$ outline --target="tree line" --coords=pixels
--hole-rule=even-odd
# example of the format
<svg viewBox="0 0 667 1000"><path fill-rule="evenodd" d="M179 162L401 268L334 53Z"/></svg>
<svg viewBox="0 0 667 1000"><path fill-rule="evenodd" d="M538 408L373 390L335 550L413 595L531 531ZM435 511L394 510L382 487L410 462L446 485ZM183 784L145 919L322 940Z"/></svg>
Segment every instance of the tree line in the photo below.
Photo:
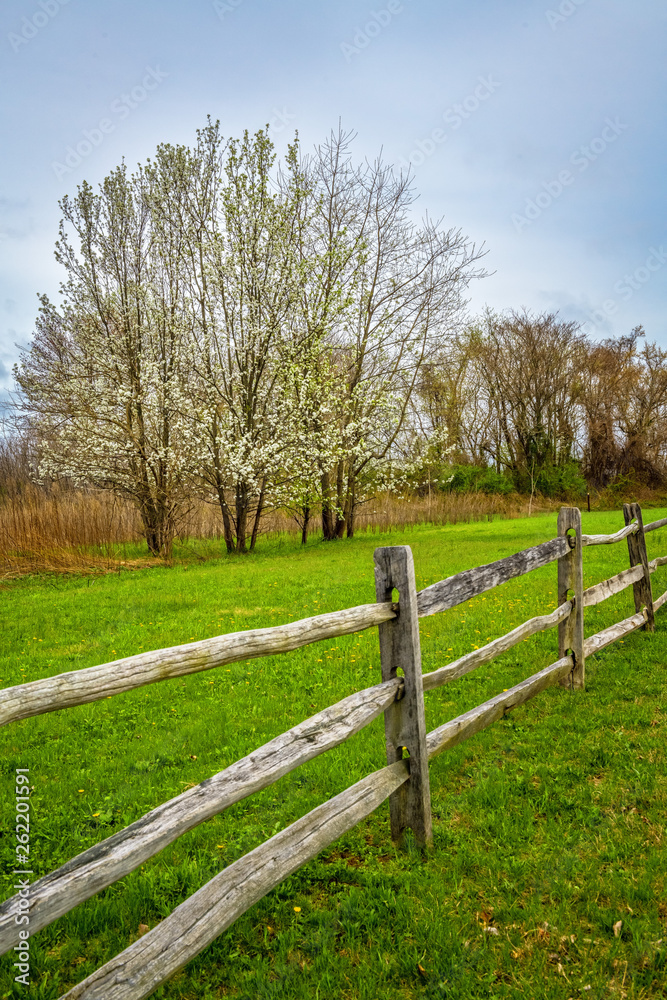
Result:
<svg viewBox="0 0 667 1000"><path fill-rule="evenodd" d="M585 336L577 323L560 321L555 314L532 315L524 311L509 311L501 315L490 312L467 326L462 334L452 337L445 353L424 367L419 387L420 422L427 440L432 434L446 446L429 452L430 463L446 480L447 470L458 462L485 471L491 488L495 472L497 486L561 497L593 488L599 491L624 478L654 488L664 485L667 469L667 351L646 340L641 325L625 335L596 342Z"/></svg>
<svg viewBox="0 0 667 1000"><path fill-rule="evenodd" d="M483 276L483 249L437 219L415 219L412 180L379 159L355 162L351 136L339 130L308 154L294 141L279 159L266 129L227 140L209 119L192 146L164 144L132 174L123 162L95 190L86 182L60 203L62 218L55 254L64 274L58 305L43 296L33 338L15 370L17 405L37 481L60 479L113 492L136 504L150 552L168 555L180 519L195 497L218 506L228 552L253 550L265 511L285 508L297 519L305 541L316 516L326 540L353 535L358 508L379 490L448 489L465 468L486 476L486 488L567 492L585 477L600 487L631 470L651 484L663 481L667 374L665 352L642 341L643 331L595 345L558 316L512 312L465 320L466 290L473 279Z"/></svg>

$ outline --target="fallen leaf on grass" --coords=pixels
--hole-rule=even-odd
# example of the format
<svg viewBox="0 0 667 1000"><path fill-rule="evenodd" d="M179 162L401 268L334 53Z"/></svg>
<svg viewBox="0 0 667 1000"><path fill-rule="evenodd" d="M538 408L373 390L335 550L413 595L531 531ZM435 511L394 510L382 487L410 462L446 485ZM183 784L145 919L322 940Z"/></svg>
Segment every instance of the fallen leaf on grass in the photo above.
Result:
<svg viewBox="0 0 667 1000"><path fill-rule="evenodd" d="M147 933L148 933L150 929L149 925L144 924L140 923L138 927L138 932L140 936L142 936Z"/></svg>
<svg viewBox="0 0 667 1000"><path fill-rule="evenodd" d="M499 935L499 932L497 928L492 926L488 926L484 927L484 932L488 934L491 934L497 936Z"/></svg>
<svg viewBox="0 0 667 1000"><path fill-rule="evenodd" d="M424 967L419 963L417 965L417 970L420 975L422 978L426 978L427 974L427 973Z"/></svg>
<svg viewBox="0 0 667 1000"><path fill-rule="evenodd" d="M622 925L622 921L620 920L613 925L613 931L615 939L621 937Z"/></svg>

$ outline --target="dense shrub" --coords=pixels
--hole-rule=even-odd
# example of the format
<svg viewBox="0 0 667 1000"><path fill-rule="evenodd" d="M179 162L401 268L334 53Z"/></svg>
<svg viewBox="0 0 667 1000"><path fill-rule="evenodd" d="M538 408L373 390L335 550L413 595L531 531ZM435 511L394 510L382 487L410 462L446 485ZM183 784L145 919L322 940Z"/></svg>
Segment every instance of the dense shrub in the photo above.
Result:
<svg viewBox="0 0 667 1000"><path fill-rule="evenodd" d="M571 462L561 466L549 465L541 469L535 476L532 483L530 474L526 471L522 470L514 475L515 489L521 493L529 493L534 492L550 498L575 499L586 495L587 489L586 481L582 475L579 463Z"/></svg>
<svg viewBox="0 0 667 1000"><path fill-rule="evenodd" d="M477 493L505 496L515 492L527 495L533 493L556 499L579 498L586 495L587 487L578 463L573 462L560 466L547 466L539 471L532 481L530 474L523 470L512 473L504 471L499 473L493 466L458 464L450 467L432 468L428 471L421 468L411 484L414 491L419 497L427 494L429 481L431 490L449 493Z"/></svg>
<svg viewBox="0 0 667 1000"><path fill-rule="evenodd" d="M494 468L475 465L457 465L447 469L442 469L437 479L437 487L446 492L462 493L479 492L489 495L507 495L515 491L516 487L511 477L504 473L498 473Z"/></svg>

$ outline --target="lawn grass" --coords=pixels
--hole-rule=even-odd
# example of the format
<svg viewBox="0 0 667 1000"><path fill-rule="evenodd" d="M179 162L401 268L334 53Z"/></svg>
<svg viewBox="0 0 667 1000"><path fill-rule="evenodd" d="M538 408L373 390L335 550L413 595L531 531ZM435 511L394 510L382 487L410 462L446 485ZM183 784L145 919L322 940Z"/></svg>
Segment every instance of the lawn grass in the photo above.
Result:
<svg viewBox="0 0 667 1000"><path fill-rule="evenodd" d="M178 1000L211 998L426 998L651 998L667 996L666 781L667 611L658 613L655 636L639 631L587 661L587 691L548 690L483 733L436 759L430 767L435 846L428 856L392 847L386 805L263 899L153 996ZM240 663L8 726L1 731L2 865L13 871L14 769L28 766L33 790L31 839L34 879L343 696L380 680L376 629L286 654ZM300 548L291 538L268 543L251 557L230 557L194 546L178 566L92 577L34 577L13 581L0 592L2 687L228 631L265 626L374 600L373 549L380 544L409 544L414 552L418 588L555 536L555 514L522 520L429 527ZM12 957L1 958L0 997L56 998L138 937L139 924L153 926L215 873L280 829L384 763L381 718L361 734L186 835L134 873L71 912L31 939L31 988L13 984ZM423 670L433 669L557 604L554 563L453 610L421 621ZM556 632L535 636L469 676L426 695L427 729L432 729L555 660ZM628 549L624 543L584 550L585 587L626 567ZM585 614L588 635L634 612L630 589ZM621 513L583 513L584 532L614 531L623 524ZM650 557L667 552L667 529L647 535ZM667 567L653 576L655 594L667 589ZM8 873L3 899L14 892Z"/></svg>

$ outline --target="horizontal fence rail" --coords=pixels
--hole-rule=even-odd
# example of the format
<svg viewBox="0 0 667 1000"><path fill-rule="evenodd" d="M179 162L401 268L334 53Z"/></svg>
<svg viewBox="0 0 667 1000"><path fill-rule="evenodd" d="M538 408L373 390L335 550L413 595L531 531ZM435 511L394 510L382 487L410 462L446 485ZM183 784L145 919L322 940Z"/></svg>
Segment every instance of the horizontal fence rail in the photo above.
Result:
<svg viewBox="0 0 667 1000"><path fill-rule="evenodd" d="M425 691L435 689L443 684L456 679L485 664L530 636L558 625L571 614L574 602L568 601L549 614L533 618L523 623L505 635L437 670L423 676L423 687Z"/></svg>
<svg viewBox="0 0 667 1000"><path fill-rule="evenodd" d="M581 535L581 516L577 508L562 508L557 538L486 565L459 573L416 593L411 553L407 547L376 549L377 602L265 629L249 630L119 660L0 691L0 724L92 701L148 684L238 661L290 651L318 641L379 626L383 682L353 694L332 705L67 862L30 886L30 927L33 934L132 871L188 831L354 735L384 713L388 766L365 777L232 864L181 904L156 927L67 993L61 1000L142 1000L209 944L263 895L390 799L392 834L396 840L407 823L421 844L429 844L431 819L427 761L476 734L553 684L583 687L585 658L638 629L653 629L653 615L667 600L667 591L653 600L650 576L667 563L667 555L647 560L644 534L667 526L667 518L644 525L638 504L624 505L625 528L611 535ZM446 610L558 559L560 605L549 613L532 618L502 636L428 674L422 674L417 619ZM426 734L422 693L457 679L490 661L534 634L557 626L559 631L559 659L518 684ZM582 548L588 545L613 544L626 538L631 567L584 590L582 580ZM636 613L584 640L582 609L596 605L632 586ZM19 941L15 917L22 903L17 894L0 906L0 954L12 949ZM399 589L399 603L380 600ZM410 760L401 760L402 742L410 748ZM416 784L416 762L420 761L420 784ZM395 675L398 666L405 666L405 677Z"/></svg>
<svg viewBox="0 0 667 1000"><path fill-rule="evenodd" d="M586 655L590 655L598 652L607 646L622 638L646 624L647 620L647 614L645 609L624 620L609 627L601 632L589 637L586 641L585 645ZM663 598L667 596L667 592Z"/></svg>
<svg viewBox="0 0 667 1000"><path fill-rule="evenodd" d="M134 870L180 836L239 801L270 785L302 764L339 745L381 715L395 699L403 683L399 677L352 695L303 722L222 771L148 813L134 823L91 848L31 885L30 928L35 932ZM19 928L14 919L19 899L18 894L0 906L0 955L17 944Z"/></svg>
<svg viewBox="0 0 667 1000"><path fill-rule="evenodd" d="M418 597L419 617L430 615L450 609L508 581L550 563L569 552L569 544L566 538L556 538L550 541L489 564L462 572L430 586L419 592Z"/></svg>
<svg viewBox="0 0 667 1000"><path fill-rule="evenodd" d="M567 655L514 687L429 733L427 740L430 755L434 756L460 743L486 728L494 722L501 718L512 708L524 703L546 688L553 685L573 671L574 661L572 656Z"/></svg>
<svg viewBox="0 0 667 1000"><path fill-rule="evenodd" d="M653 608L654 606L654 612L657 612L663 605L667 599L667 590L658 599L654 601Z"/></svg>
<svg viewBox="0 0 667 1000"><path fill-rule="evenodd" d="M304 619L278 626L227 634L196 642L135 655L97 666L74 671L0 690L0 725L57 710L92 702L156 682L207 670L235 662L292 651L315 642L364 630L396 617L396 609L391 603L365 605Z"/></svg>
<svg viewBox="0 0 667 1000"><path fill-rule="evenodd" d="M582 544L585 546L607 544L614 544L636 533L639 526L635 523L627 525L614 534L608 535L582 535Z"/></svg>
<svg viewBox="0 0 667 1000"><path fill-rule="evenodd" d="M196 642L135 655L97 666L69 672L0 690L0 725L62 709L93 702L152 683L207 670L235 662L292 651L315 642L368 629L396 617L396 607L391 603L365 605L304 619L274 627L227 634ZM422 590L417 595L418 617L425 617L453 607L531 570L548 564L569 550L566 538L558 538L487 565L465 571Z"/></svg>
<svg viewBox="0 0 667 1000"><path fill-rule="evenodd" d="M618 574L591 587L584 591L584 607L594 606L621 592L629 586L642 578L644 574L643 566L639 565L623 571Z"/></svg>
<svg viewBox="0 0 667 1000"><path fill-rule="evenodd" d="M180 905L158 925L63 996L62 1000L140 1000L149 996L166 979L207 946L255 903L296 870L368 816L409 779L408 761L400 761L368 776L317 808L258 847L224 870Z"/></svg>
<svg viewBox="0 0 667 1000"><path fill-rule="evenodd" d="M183 834L237 802L266 787L307 761L340 744L373 721L399 697L403 679L396 678L347 697L261 747L248 756L150 812L134 823L79 855L31 886L31 930L37 932L84 901L128 874ZM533 618L491 643L421 678L424 691L435 689L488 662L526 637L556 625L571 612L570 602L548 615ZM0 955L18 943L18 929L13 918L20 898L16 895L0 906Z"/></svg>
<svg viewBox="0 0 667 1000"><path fill-rule="evenodd" d="M666 526L667 526L667 517L650 523L644 526L643 530L645 534Z"/></svg>

